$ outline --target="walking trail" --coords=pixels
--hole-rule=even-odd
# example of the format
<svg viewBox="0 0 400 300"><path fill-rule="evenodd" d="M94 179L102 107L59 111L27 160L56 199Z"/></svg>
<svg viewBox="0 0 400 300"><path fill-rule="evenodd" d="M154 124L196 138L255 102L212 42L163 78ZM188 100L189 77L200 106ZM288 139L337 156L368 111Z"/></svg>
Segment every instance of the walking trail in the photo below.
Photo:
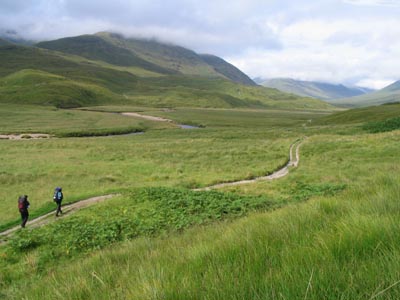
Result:
<svg viewBox="0 0 400 300"><path fill-rule="evenodd" d="M290 146L289 155L289 160L287 164L283 167L277 170L271 174L266 176L258 177L253 179L230 182L218 184L198 189L194 189L194 191L207 191L212 189L216 189L226 187L241 185L261 181L265 181L277 179L281 178L289 174L289 167L297 167L300 159L299 153L302 142L300 139Z"/></svg>
<svg viewBox="0 0 400 300"><path fill-rule="evenodd" d="M80 201L62 206L63 213L60 217L62 218L62 215L67 215L75 211L111 198L117 195L115 194L106 195L89 198L85 200ZM54 220L55 210L51 212L31 220L27 222L27 227L31 228L34 227L38 227L46 224L52 220ZM1 238L5 237L9 235L18 230L21 226L16 226L0 233L0 244L1 242Z"/></svg>
<svg viewBox="0 0 400 300"><path fill-rule="evenodd" d="M290 167L297 168L300 158L300 147L302 144L302 140L298 140L290 146L288 163L283 167L277 170L268 176L264 176L249 180L244 180L219 184L197 189L192 189L195 191L206 191L225 187L241 185L261 181L266 181L278 179L288 175ZM93 197L88 199L65 205L62 207L63 215L68 215L73 212L111 198L118 194L110 194L101 196ZM55 211L54 211L28 221L27 226L29 228L42 226L54 220ZM16 226L0 233L0 245L6 237L18 230L21 226Z"/></svg>

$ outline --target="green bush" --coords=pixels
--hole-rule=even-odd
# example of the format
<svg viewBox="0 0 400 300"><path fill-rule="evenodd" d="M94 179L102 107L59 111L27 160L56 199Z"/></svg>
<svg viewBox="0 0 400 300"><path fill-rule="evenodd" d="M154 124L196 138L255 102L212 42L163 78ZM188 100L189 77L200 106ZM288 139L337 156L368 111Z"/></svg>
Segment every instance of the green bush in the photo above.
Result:
<svg viewBox="0 0 400 300"><path fill-rule="evenodd" d="M363 129L371 133L375 133L391 131L395 130L400 129L400 117L395 117L397 118L391 118L384 121L376 122L372 122L366 123L363 127Z"/></svg>

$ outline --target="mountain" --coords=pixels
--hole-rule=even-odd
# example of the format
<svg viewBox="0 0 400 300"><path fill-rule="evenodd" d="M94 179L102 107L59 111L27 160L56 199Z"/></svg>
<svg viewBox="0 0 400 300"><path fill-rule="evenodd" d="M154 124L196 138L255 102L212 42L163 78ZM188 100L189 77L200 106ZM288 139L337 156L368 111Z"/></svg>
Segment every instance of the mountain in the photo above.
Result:
<svg viewBox="0 0 400 300"><path fill-rule="evenodd" d="M11 45L12 43L4 39L1 39L0 37L0 46Z"/></svg>
<svg viewBox="0 0 400 300"><path fill-rule="evenodd" d="M245 74L233 65L218 57L213 55L204 54L199 56L208 64L213 67L214 70L219 73L223 75L234 82L241 83L247 85L256 85L256 83L252 80Z"/></svg>
<svg viewBox="0 0 400 300"><path fill-rule="evenodd" d="M127 45L123 46L95 35L86 35L81 37L63 39L51 42L39 43L44 48L22 46L13 44L0 46L0 103L47 105L63 108L102 105L122 105L156 107L197 107L234 108L238 107L261 108L327 109L332 106L319 100L302 97L259 86L240 84L227 78L236 76L237 69L232 66L222 68L223 60L212 58L214 67L206 63L202 56L184 48L147 41L142 43L155 43L154 46L159 45L159 49L148 52L147 57L153 56L158 59L145 60L143 54L129 50ZM171 56L179 61L179 53L183 54L180 71L169 66ZM136 41L123 39L119 41L131 45ZM203 75L199 75L200 70L209 70ZM195 63L189 62L192 55ZM189 74L182 73L183 68ZM167 62L162 65L156 62Z"/></svg>
<svg viewBox="0 0 400 300"><path fill-rule="evenodd" d="M292 79L281 78L277 78L260 82L261 85L272 88L275 88L282 91L299 95L304 96L316 98L324 100L329 100L345 98L361 95L371 92L372 90L366 88L352 87L348 87L340 84L338 85L320 82L305 81L301 81Z"/></svg>
<svg viewBox="0 0 400 300"><path fill-rule="evenodd" d="M0 28L0 39L9 43L10 44L26 45L27 46L33 45L35 43L31 40L29 40L25 39L21 36L14 30L8 30ZM5 44L0 41L0 46Z"/></svg>
<svg viewBox="0 0 400 300"><path fill-rule="evenodd" d="M249 85L255 85L255 83L246 75L238 69L220 58L209 55L200 55L191 50L175 45L163 43L153 40L126 38L119 34L104 32L93 35L85 35L38 43L37 47L43 48L80 56L97 61L103 61L110 64L125 67L135 67L160 74L176 74L193 75L211 77L222 77L238 83Z"/></svg>
<svg viewBox="0 0 400 300"><path fill-rule="evenodd" d="M382 89L369 94L363 95L361 96L342 99L332 101L329 103L336 105L348 107L362 107L392 103L400 102L400 80Z"/></svg>

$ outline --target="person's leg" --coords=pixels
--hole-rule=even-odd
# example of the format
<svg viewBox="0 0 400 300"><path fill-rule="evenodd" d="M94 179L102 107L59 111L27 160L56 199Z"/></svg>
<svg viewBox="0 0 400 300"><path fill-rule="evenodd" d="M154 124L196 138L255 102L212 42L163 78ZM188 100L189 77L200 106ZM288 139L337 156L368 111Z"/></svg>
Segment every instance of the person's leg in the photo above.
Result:
<svg viewBox="0 0 400 300"><path fill-rule="evenodd" d="M61 206L61 202L59 203L57 203L56 217L57 216L58 216L60 212L62 214Z"/></svg>
<svg viewBox="0 0 400 300"><path fill-rule="evenodd" d="M24 228L25 228L25 226L28 220L29 214L27 211L25 212L21 212L21 216L22 220L21 227Z"/></svg>

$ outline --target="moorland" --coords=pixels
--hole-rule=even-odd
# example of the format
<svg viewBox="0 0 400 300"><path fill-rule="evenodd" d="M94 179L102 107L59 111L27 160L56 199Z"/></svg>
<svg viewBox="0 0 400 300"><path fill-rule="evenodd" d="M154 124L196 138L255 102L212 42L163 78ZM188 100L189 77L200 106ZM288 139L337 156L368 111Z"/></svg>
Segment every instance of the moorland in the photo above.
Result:
<svg viewBox="0 0 400 300"><path fill-rule="evenodd" d="M113 194L112 198L58 218L51 216L40 227L28 226L0 239L0 298L11 299L399 299L400 224L399 181L400 103L344 110L315 99L301 97L235 80L206 64L190 65L191 59L181 60L180 68L159 55L164 46L151 53L142 50L155 47L103 33L95 37L29 47L2 45L0 51L9 55L0 68L0 134L47 133L51 138L42 139L0 140L0 231L18 226L20 216L15 205L19 194L29 194L31 219L53 211L52 193L55 186L62 186L65 194L64 204L78 202L93 196ZM301 140L299 165L282 178L206 191L192 190L219 183L254 178L271 173L288 163L290 145ZM132 112L165 118L172 122L160 122L125 116L120 112ZM85 45L93 42L102 44L103 51L91 53ZM121 54L121 60L115 61L106 55L110 51ZM181 129L178 124L195 125L193 129ZM27 61L23 52L29 52L32 59Z"/></svg>

